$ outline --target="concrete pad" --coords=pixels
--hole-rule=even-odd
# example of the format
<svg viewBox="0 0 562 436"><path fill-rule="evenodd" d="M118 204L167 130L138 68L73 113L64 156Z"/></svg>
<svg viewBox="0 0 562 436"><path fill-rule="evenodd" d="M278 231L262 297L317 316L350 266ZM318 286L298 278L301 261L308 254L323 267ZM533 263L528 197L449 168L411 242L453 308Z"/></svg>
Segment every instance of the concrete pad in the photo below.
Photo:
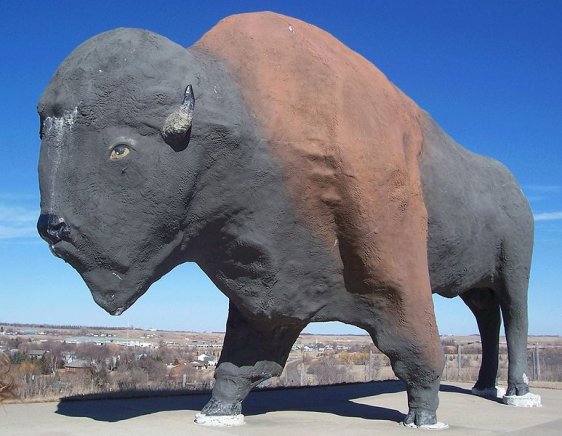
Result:
<svg viewBox="0 0 562 436"><path fill-rule="evenodd" d="M252 392L243 407L246 424L240 427L221 428L199 426L193 422L196 415L208 399L210 395L189 395L126 399L89 400L22 404L7 404L0 407L0 436L68 436L82 435L107 436L132 434L157 436L230 434L235 435L292 435L398 435L427 434L424 430L407 429L399 424L407 410L405 390L401 382L374 382L370 383L325 387L315 387ZM542 395L542 408L518 408L505 405L499 400L492 400L472 395L470 384L442 384L438 419L450 425L449 429L439 431L444 435L489 435L498 433L548 435L560 435L562 427L562 390L533 389L534 393Z"/></svg>

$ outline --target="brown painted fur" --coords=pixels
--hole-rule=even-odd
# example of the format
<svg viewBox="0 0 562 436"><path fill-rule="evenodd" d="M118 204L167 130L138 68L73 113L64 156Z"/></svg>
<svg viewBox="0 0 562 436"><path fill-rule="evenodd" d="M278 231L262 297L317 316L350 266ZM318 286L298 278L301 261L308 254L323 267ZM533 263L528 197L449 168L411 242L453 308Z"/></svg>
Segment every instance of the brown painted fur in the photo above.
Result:
<svg viewBox="0 0 562 436"><path fill-rule="evenodd" d="M386 307L396 319L400 334L419 339L419 345L437 342L427 263L427 213L422 196L419 163L423 140L419 119L423 115L418 107L400 91L372 64L324 31L304 22L272 13L233 15L221 21L196 44L195 48L212 54L226 64L241 87L242 96L274 153L284 168L287 186L305 225L325 241L328 249L338 244L347 291L366 295Z"/></svg>

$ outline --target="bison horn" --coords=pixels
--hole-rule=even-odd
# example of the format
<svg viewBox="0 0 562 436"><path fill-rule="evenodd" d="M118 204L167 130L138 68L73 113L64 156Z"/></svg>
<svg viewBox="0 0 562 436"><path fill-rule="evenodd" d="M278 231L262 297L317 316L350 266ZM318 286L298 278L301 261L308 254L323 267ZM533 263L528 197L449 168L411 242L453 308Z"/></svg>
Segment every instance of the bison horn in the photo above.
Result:
<svg viewBox="0 0 562 436"><path fill-rule="evenodd" d="M181 151L187 147L189 140L194 110L195 102L192 86L188 85L185 91L184 99L180 107L168 116L165 121L161 133L164 141L177 151Z"/></svg>

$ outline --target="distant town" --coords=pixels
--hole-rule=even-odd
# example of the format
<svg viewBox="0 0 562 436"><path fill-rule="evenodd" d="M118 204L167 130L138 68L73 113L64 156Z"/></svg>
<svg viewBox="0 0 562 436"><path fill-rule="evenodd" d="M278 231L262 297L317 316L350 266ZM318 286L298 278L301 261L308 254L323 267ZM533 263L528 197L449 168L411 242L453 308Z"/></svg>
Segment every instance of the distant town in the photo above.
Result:
<svg viewBox="0 0 562 436"><path fill-rule="evenodd" d="M150 329L39 325L25 325L0 323L0 352L5 358L1 373L16 385L13 397L19 401L56 400L64 397L94 394L103 395L133 394L137 392L182 392L186 390L209 390L214 383L213 375L224 342L224 332L185 332ZM302 334L294 345L282 375L264 382L260 387L319 385L394 379L388 358L375 347L368 335L326 335ZM562 388L562 338L558 336L529 337L529 372L532 383L543 386ZM442 379L471 382L476 379L481 359L480 336L467 336L443 336L442 343L446 358L446 364ZM507 360L504 337L500 343L500 383L507 378Z"/></svg>

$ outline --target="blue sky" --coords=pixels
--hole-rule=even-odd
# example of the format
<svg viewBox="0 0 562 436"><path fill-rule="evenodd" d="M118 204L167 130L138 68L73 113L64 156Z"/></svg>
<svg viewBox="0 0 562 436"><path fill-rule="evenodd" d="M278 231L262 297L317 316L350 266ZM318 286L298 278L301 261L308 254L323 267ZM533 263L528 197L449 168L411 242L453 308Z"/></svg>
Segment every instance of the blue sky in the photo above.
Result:
<svg viewBox="0 0 562 436"><path fill-rule="evenodd" d="M307 21L325 29L370 60L435 119L458 142L470 150L499 159L512 170L529 199L536 217L536 238L529 297L531 334L562 334L562 136L562 3L558 1L328 1L240 2L198 1L88 1L2 1L0 90L2 98L0 108L0 321L86 325L121 325L192 330L224 330L228 301L193 264L182 265L158 282L122 317L111 317L94 303L85 285L73 268L51 255L46 244L36 235L35 224L39 208L37 169L39 145L36 105L41 93L60 62L80 43L96 34L116 27L145 27L188 47L223 17L238 12L272 10ZM451 300L435 297L437 318L441 334L469 334L477 331L472 315L459 299ZM341 324L312 325L307 331L335 333L360 331Z"/></svg>

